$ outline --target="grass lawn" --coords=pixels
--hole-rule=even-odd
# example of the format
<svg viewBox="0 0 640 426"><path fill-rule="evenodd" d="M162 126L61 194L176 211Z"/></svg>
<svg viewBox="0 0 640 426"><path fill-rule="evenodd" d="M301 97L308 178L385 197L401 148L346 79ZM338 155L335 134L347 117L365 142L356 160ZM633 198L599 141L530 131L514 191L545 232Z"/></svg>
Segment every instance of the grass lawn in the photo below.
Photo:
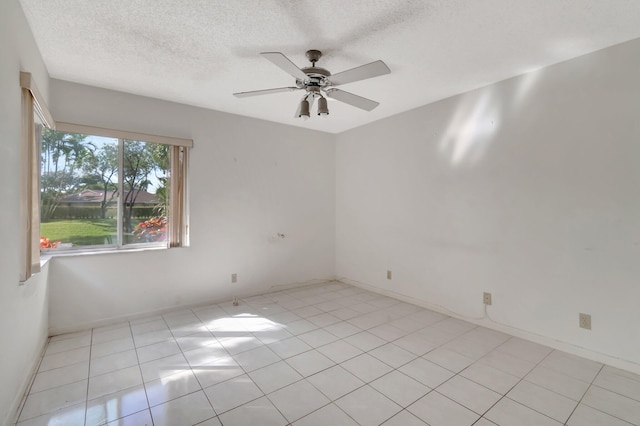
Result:
<svg viewBox="0 0 640 426"><path fill-rule="evenodd" d="M115 244L117 239L117 219L75 219L73 220L55 220L48 222L41 223L40 235L49 238L52 242L57 241L64 243L71 243L75 245L94 245Z"/></svg>

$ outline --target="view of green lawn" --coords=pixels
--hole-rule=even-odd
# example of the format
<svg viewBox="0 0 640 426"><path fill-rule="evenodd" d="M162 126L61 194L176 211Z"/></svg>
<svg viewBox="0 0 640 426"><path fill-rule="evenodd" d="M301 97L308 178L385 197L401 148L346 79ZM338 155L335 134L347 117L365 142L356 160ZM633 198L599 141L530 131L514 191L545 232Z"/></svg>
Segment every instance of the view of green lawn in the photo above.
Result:
<svg viewBox="0 0 640 426"><path fill-rule="evenodd" d="M57 241L64 243L71 243L75 245L96 245L111 244L117 241L117 219L74 219L72 220L54 220L47 222L41 223L40 235L50 239L52 242Z"/></svg>

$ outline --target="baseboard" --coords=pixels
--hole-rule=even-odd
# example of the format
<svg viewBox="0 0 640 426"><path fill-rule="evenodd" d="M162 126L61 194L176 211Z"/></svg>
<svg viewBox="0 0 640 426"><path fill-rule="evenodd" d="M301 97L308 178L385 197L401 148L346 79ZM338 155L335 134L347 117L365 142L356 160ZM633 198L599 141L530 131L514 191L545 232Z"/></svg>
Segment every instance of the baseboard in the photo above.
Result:
<svg viewBox="0 0 640 426"><path fill-rule="evenodd" d="M32 360L29 374L25 379L18 391L14 400L10 406L7 417L2 421L2 426L9 426L13 425L17 422L19 413L23 406L29 391L37 373L45 351L48 338L46 338L41 344L40 350L37 352L37 356Z"/></svg>
<svg viewBox="0 0 640 426"><path fill-rule="evenodd" d="M488 328L543 345L588 359L602 363L640 375L640 364L578 346L546 336L530 332L504 324L496 322L487 317L482 319L466 317L451 311L442 306L430 303L424 300L419 299L389 290L381 289L372 285L349 279L345 277L336 277L337 281L370 291L437 312Z"/></svg>
<svg viewBox="0 0 640 426"><path fill-rule="evenodd" d="M176 305L161 308L123 316L111 317L65 327L53 327L49 328L49 336L53 336L85 330L93 328L108 326L121 322L136 320L151 316L159 315L182 309L188 309L215 304L223 303L232 300L232 296L223 298L214 298L190 304ZM234 296L240 299L269 293L289 289L325 283L334 281L333 277L325 279L314 279L306 281L275 285L269 287L269 288L256 291L237 294Z"/></svg>

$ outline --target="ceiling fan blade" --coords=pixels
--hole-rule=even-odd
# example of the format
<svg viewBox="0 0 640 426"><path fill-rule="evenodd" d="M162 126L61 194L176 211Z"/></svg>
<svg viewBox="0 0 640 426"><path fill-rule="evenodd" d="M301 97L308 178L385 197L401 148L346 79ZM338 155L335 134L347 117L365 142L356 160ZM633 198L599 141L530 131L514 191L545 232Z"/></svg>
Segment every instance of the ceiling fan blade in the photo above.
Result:
<svg viewBox="0 0 640 426"><path fill-rule="evenodd" d="M374 62L354 68L340 72L329 77L329 79L334 86L340 85L383 75L388 74L391 72L387 65L383 61L379 60Z"/></svg>
<svg viewBox="0 0 640 426"><path fill-rule="evenodd" d="M233 95L236 97L240 98L256 96L275 93L286 92L290 91L299 90L297 87L281 87L283 88L278 88L261 90L235 93Z"/></svg>
<svg viewBox="0 0 640 426"><path fill-rule="evenodd" d="M275 65L295 78L299 80L303 80L307 79L307 75L305 73L283 54L279 52L264 52L260 54Z"/></svg>
<svg viewBox="0 0 640 426"><path fill-rule="evenodd" d="M375 109L379 104L378 102L341 90L337 89L328 89L325 94L329 97L348 104L361 109L368 111Z"/></svg>

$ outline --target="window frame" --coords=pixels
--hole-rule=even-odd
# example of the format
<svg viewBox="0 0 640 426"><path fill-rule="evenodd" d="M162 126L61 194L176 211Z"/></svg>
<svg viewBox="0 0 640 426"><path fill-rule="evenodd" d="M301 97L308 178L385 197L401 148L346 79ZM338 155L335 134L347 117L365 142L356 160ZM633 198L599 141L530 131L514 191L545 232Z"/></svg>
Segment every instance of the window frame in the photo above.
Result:
<svg viewBox="0 0 640 426"><path fill-rule="evenodd" d="M124 187L121 177L124 164L124 141L136 141L166 145L171 149L169 175L172 183L177 169L173 159L174 155L179 152L183 160L179 165L183 168L178 171L181 178L176 184L169 184L171 188L180 184L179 197L174 198L170 196L169 207L169 223L166 241L162 242L134 243L124 244L123 233L121 219L123 212L123 200L119 199L117 206L117 243L107 245L89 245L66 249L58 248L41 251L41 255L52 256L62 256L118 252L164 249L189 246L188 207L188 158L190 149L193 145L193 140L127 131L62 122L56 122L55 130L59 132L111 138L118 141L118 168L119 172L118 186L120 192ZM177 218L173 218L174 205L180 205L179 211L185 213ZM176 231L174 227L181 228Z"/></svg>

